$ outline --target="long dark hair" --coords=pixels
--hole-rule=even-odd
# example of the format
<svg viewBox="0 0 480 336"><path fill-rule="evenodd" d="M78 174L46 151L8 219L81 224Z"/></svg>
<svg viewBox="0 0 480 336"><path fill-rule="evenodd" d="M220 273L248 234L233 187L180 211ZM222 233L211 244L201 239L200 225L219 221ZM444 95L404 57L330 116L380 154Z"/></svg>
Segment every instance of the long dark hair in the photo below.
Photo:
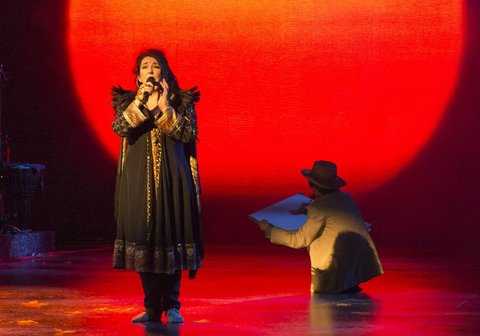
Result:
<svg viewBox="0 0 480 336"><path fill-rule="evenodd" d="M165 79L168 85L170 93L176 93L180 90L178 82L176 77L170 68L167 60L163 51L155 49L148 49L141 52L137 58L134 70L134 74L138 76L140 71L141 61L146 57L152 57L156 59L159 63L161 68L161 76L160 80Z"/></svg>

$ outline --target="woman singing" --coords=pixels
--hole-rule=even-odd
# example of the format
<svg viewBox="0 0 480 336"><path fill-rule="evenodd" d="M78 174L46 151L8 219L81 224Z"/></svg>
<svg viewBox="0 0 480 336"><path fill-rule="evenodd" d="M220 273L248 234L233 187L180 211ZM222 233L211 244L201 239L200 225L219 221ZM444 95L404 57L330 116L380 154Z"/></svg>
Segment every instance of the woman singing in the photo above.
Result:
<svg viewBox="0 0 480 336"><path fill-rule="evenodd" d="M151 49L143 52L138 56L135 67L137 91L127 91L119 87L113 87L112 91L115 120L112 125L114 132L121 137L121 144L116 183L115 202L115 216L117 223L117 233L114 247L113 264L115 268L132 269L139 273L143 287L145 311L131 319L134 323L160 321L163 311L168 323L183 323L183 318L180 313L179 293L182 270L189 270L189 277L193 278L203 259L203 245L200 226L200 189L196 151L197 129L195 107L200 95L195 87L189 90L181 90L175 76L171 70L162 51Z"/></svg>

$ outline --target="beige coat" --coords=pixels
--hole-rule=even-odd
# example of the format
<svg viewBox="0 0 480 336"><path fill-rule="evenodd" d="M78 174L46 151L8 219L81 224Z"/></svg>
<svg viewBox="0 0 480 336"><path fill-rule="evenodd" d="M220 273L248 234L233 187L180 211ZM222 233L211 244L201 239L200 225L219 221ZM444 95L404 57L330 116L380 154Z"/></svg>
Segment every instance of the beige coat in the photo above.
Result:
<svg viewBox="0 0 480 336"><path fill-rule="evenodd" d="M284 245L294 248L306 247L309 251L311 261L312 279L312 291L322 293L337 293L353 287L378 275L383 274L383 270L374 244L364 224L364 220L356 203L349 194L341 191L337 191L321 196L307 207L308 212L306 222L299 230L291 232L274 227L271 228L270 239L272 243Z"/></svg>

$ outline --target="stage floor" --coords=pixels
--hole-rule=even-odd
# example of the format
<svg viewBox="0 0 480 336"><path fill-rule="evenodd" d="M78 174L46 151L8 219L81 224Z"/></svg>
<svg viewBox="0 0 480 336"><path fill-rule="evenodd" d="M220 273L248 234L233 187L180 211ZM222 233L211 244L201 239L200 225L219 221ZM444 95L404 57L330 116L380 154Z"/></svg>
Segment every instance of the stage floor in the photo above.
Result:
<svg viewBox="0 0 480 336"><path fill-rule="evenodd" d="M317 335L480 335L480 259L472 257L455 257L432 253L419 253L409 250L379 250L385 274L362 285L363 291L358 294L311 296L309 289L309 262L306 250L294 250L279 246L253 247L207 247L204 265L196 280L187 280L186 273L182 285L182 312L187 322L179 326L162 323L132 324L129 318L142 311L142 292L138 275L131 271L111 269L111 246L51 252L41 256L2 261L0 265L0 335L15 335L183 335L231 336L240 335L286 335L290 336Z"/></svg>

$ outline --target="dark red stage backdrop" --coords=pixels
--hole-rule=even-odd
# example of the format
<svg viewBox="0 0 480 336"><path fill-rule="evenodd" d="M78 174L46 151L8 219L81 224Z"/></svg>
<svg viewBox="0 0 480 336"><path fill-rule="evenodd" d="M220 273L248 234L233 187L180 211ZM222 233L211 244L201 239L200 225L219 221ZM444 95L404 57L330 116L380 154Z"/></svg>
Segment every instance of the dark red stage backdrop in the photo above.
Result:
<svg viewBox="0 0 480 336"><path fill-rule="evenodd" d="M161 1L157 2L121 1L71 0L68 8L67 47L77 95L84 114L106 152L115 160L119 141L109 128L114 114L109 104L111 86L119 84L127 88L134 88L133 62L139 51L146 48L159 48L165 51L182 87L200 86L202 99L198 107L200 134L199 152L204 190L209 195L291 193L306 189L298 170L310 167L315 159L328 159L338 162L341 176L349 181L350 191L368 191L391 179L407 166L427 143L441 120L456 83L463 44L463 9L461 0L388 1L379 0L317 1L258 0L194 1Z"/></svg>

